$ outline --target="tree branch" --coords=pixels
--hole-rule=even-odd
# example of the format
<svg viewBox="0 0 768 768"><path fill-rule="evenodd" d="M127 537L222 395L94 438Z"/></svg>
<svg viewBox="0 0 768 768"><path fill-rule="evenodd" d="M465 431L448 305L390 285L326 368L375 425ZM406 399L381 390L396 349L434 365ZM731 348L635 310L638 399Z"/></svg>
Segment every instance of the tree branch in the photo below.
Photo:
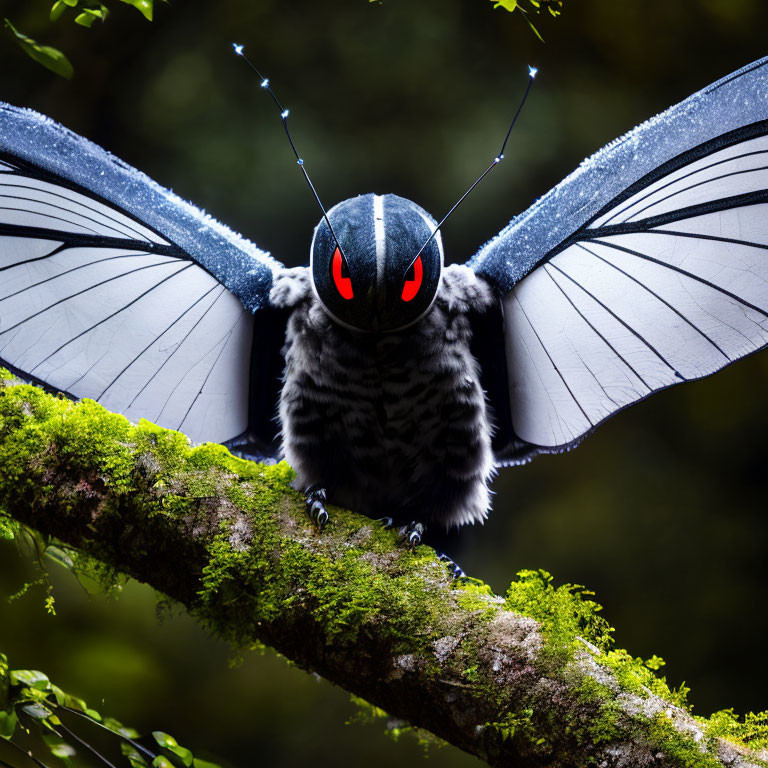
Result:
<svg viewBox="0 0 768 768"><path fill-rule="evenodd" d="M334 508L330 526L317 534L306 517L301 496L290 488L291 470L284 464L268 467L234 458L220 445L191 448L183 435L142 422L137 426L89 401L74 403L20 383L4 371L0 375L0 508L14 519L69 544L183 603L202 623L237 645L264 642L307 670L314 671L398 718L428 731L495 766L632 766L688 766L697 768L766 766L768 755L720 738L711 724L656 694L670 690L632 657L594 645L606 628L586 609L594 605L571 590L554 590L542 576L520 581L505 602L480 583L454 584L432 550L422 546L412 553L398 546L394 534L364 517ZM540 622L511 611L510 604L538 617Z"/></svg>

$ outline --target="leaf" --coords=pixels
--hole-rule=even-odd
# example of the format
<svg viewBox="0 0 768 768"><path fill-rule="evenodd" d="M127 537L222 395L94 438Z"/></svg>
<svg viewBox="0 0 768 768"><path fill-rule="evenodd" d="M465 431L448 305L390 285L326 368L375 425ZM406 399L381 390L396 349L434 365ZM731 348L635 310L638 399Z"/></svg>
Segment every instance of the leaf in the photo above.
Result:
<svg viewBox="0 0 768 768"><path fill-rule="evenodd" d="M110 730L119 735L125 738L138 738L139 736L138 732L134 729L125 726L116 719L107 717L103 721L103 725Z"/></svg>
<svg viewBox="0 0 768 768"><path fill-rule="evenodd" d="M0 738L8 740L13 736L17 723L17 716L14 710L12 709L7 712L0 712Z"/></svg>
<svg viewBox="0 0 768 768"><path fill-rule="evenodd" d="M147 768L148 764L142 755L130 744L123 742L121 745L121 752L129 762L132 768Z"/></svg>
<svg viewBox="0 0 768 768"><path fill-rule="evenodd" d="M171 762L165 757L161 755L159 755L154 759L152 764L153 768L175 768Z"/></svg>
<svg viewBox="0 0 768 768"><path fill-rule="evenodd" d="M44 66L51 71L67 79L71 79L74 72L73 66L61 51L50 46L42 45L17 30L7 18L4 18L5 26L12 32L21 48L31 58Z"/></svg>
<svg viewBox="0 0 768 768"><path fill-rule="evenodd" d="M76 753L73 747L63 741L50 747L51 754L56 757L62 759L73 757Z"/></svg>
<svg viewBox="0 0 768 768"><path fill-rule="evenodd" d="M52 6L50 11L49 18L51 22L55 22L59 20L69 5L62 0L56 0Z"/></svg>
<svg viewBox="0 0 768 768"><path fill-rule="evenodd" d="M10 673L10 680L12 685L25 685L40 691L48 691L50 688L50 682L47 676L42 672L34 670L12 670Z"/></svg>
<svg viewBox="0 0 768 768"><path fill-rule="evenodd" d="M178 744L175 738L168 734L160 731L156 731L152 734L159 746L165 749L173 755L179 758L185 768L191 768L193 764L193 753L188 749Z"/></svg>
<svg viewBox="0 0 768 768"><path fill-rule="evenodd" d="M75 23L76 23L87 28L90 28L96 19L96 16L88 12L89 9L84 10L86 11L80 13L75 19Z"/></svg>
<svg viewBox="0 0 768 768"><path fill-rule="evenodd" d="M152 21L153 19L153 0L123 0L121 1L136 8L147 20Z"/></svg>
<svg viewBox="0 0 768 768"><path fill-rule="evenodd" d="M9 518L0 509L0 539L14 540L17 530L17 524Z"/></svg>
<svg viewBox="0 0 768 768"><path fill-rule="evenodd" d="M518 0L496 0L494 3L494 9L501 7L511 12L515 11L518 6Z"/></svg>
<svg viewBox="0 0 768 768"><path fill-rule="evenodd" d="M67 694L59 687L53 684L49 685L49 691L54 697L56 701L57 705L62 706L66 705L67 699Z"/></svg>
<svg viewBox="0 0 768 768"><path fill-rule="evenodd" d="M51 710L41 704L27 704L22 707L22 711L34 718L40 720L44 720L52 715Z"/></svg>
<svg viewBox="0 0 768 768"><path fill-rule="evenodd" d="M543 38L540 34L537 29L527 15L524 14L524 17L531 29L540 41L543 43L545 42Z"/></svg>
<svg viewBox="0 0 768 768"><path fill-rule="evenodd" d="M193 764L193 768L222 768L218 764L196 758L194 758Z"/></svg>
<svg viewBox="0 0 768 768"><path fill-rule="evenodd" d="M75 18L75 22L80 25L90 28L96 20L105 21L108 14L108 9L102 5L98 8L84 8L80 14Z"/></svg>
<svg viewBox="0 0 768 768"><path fill-rule="evenodd" d="M67 768L72 768L72 763L71 758L76 756L76 750L56 734L50 733L44 733L43 739L52 755L62 761Z"/></svg>
<svg viewBox="0 0 768 768"><path fill-rule="evenodd" d="M168 748L169 751L179 759L186 768L192 768L194 759L193 754L190 750L180 745L176 746L177 747Z"/></svg>
<svg viewBox="0 0 768 768"><path fill-rule="evenodd" d="M152 735L159 746L164 748L171 749L178 746L178 742L170 735L159 731L155 731Z"/></svg>

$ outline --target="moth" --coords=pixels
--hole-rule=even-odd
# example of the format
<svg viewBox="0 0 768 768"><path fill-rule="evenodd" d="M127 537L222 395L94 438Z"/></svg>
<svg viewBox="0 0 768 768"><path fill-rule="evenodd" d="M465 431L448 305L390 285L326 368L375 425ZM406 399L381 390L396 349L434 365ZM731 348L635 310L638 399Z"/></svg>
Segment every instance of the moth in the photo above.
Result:
<svg viewBox="0 0 768 768"><path fill-rule="evenodd" d="M489 508L488 481L496 468L572 449L611 415L663 388L709 375L768 344L768 59L760 60L715 83L600 150L461 265L445 266L440 224L418 205L395 195L364 194L325 210L311 240L309 267L287 270L267 253L109 154L36 112L0 104L0 365L72 398L92 398L111 410L185 432L193 442L214 441L260 459L288 458L307 493L309 514L322 528L330 501L397 522L412 543L420 541L426 524L458 525L484 520Z"/></svg>

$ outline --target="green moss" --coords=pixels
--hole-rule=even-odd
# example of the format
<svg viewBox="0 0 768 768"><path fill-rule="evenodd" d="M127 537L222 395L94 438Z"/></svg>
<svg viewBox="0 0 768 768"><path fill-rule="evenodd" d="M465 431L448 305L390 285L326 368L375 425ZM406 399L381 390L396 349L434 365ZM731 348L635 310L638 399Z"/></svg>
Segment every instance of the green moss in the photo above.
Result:
<svg viewBox="0 0 768 768"><path fill-rule="evenodd" d="M723 738L745 747L755 750L768 750L768 711L757 713L747 713L743 718L736 715L732 709L727 709L716 712L709 719L697 718L709 737L716 738ZM768 760L760 764L768 765Z"/></svg>
<svg viewBox="0 0 768 768"><path fill-rule="evenodd" d="M590 599L593 593L578 585L565 584L558 587L553 586L553 577L545 570L524 570L517 573L519 579L512 583L506 592L506 606L517 613L536 619L541 625L542 631L547 638L551 650L559 654L571 652L578 636L601 649L612 643L613 629L599 613L603 607Z"/></svg>
<svg viewBox="0 0 768 768"><path fill-rule="evenodd" d="M577 585L556 585L547 571L521 571L503 601L478 579L460 579L451 591L434 587L445 582L445 568L427 546L408 553L398 546L393 532L344 510L333 509L330 526L322 536L309 525L301 496L291 489L293 471L284 463L268 467L236 458L220 445L190 446L185 436L142 420L137 426L87 400L77 404L26 385L2 383L8 372L0 372L0 487L13 490L15 500L55 495L56 509L66 514L69 497L74 510L93 489L110 491L98 510L98 519L119 529L128 510L144 526L185 525L192 533L186 538L204 554L199 590L191 608L210 628L241 646L250 647L255 637L270 638L269 627L301 615L304 625L296 629L317 644L353 651L368 640L383 654L412 654L422 670L464 681L498 715L484 726L501 741L514 739L555 766L567 764L563 744L598 745L625 738L629 728L648 735L673 765L709 768L692 737L678 731L665 715L646 720L640 715L630 717L617 703L616 688L644 699L652 694L685 708L686 689L672 690L657 672L664 662L655 656L645 661L611 645L613 633L592 593ZM533 662L536 675L562 685L565 710L585 713L566 722L553 722L558 708L536 701L533 688L527 700L511 700L487 666L477 662L495 618L505 608L538 621L546 648ZM768 714L748 715L741 721L729 710L699 721L708 739L723 738L758 749L768 745ZM471 613L473 633L459 642L447 661L438 662L433 649L437 640L463 636L463 628L449 624L457 605L461 622ZM95 556L110 561L110 552L97 536L86 544L90 555L71 555L72 568L88 571ZM585 674L576 661L586 654L612 674L610 686ZM19 526L0 510L0 537L18 534ZM114 571L96 566L90 572L103 581L114 580ZM56 472L65 471L68 484L59 482Z"/></svg>
<svg viewBox="0 0 768 768"><path fill-rule="evenodd" d="M709 744L697 742L690 736L677 730L670 718L661 713L650 721L648 732L652 743L658 743L662 752L666 755L670 763L681 768L721 768L722 763L711 751L704 751Z"/></svg>
<svg viewBox="0 0 768 768"><path fill-rule="evenodd" d="M229 638L240 644L252 633L255 625L274 621L300 603L303 615L312 615L316 637L326 643L354 643L361 633L376 631L377 642L387 644L395 654L419 650L419 628L440 622L441 600L424 586L420 570L427 559L423 554L403 555L403 571L393 577L374 566L370 559L371 550L351 546L333 556L311 552L299 542L279 536L273 518L265 515L256 521L260 546L255 550L235 552L230 545L230 525L226 523L208 548L209 562L205 568L199 596L204 615L217 626L226 627ZM245 618L233 621L225 607L237 600L238 610Z"/></svg>
<svg viewBox="0 0 768 768"><path fill-rule="evenodd" d="M674 689L657 672L666 662L655 654L649 660L633 656L625 650L612 648L614 630L600 614L602 607L591 599L592 593L577 585L554 586L552 576L544 570L518 572L518 580L510 585L505 604L513 611L538 620L549 647L543 657L552 674L568 676L569 664L575 653L591 653L596 662L609 670L621 690L643 698L655 695L689 712L688 689L684 686ZM565 734L582 743L601 744L618 738L626 726L626 714L617 702L615 690L591 677L583 676L577 681L571 681L571 687L581 705L593 713L585 722L567 724ZM671 720L662 714L649 721L639 714L634 718L642 732L650 728L650 737L674 764L688 768L708 768L719 764L715 758L703 755L701 747L691 736L677 730ZM724 738L749 749L768 749L768 713L747 714L744 718L737 717L731 709L713 714L711 718L695 718L709 739ZM521 727L520 713L512 713L512 729L506 732L504 722L495 724L500 733L509 735ZM524 720L526 729L534 729L535 717Z"/></svg>

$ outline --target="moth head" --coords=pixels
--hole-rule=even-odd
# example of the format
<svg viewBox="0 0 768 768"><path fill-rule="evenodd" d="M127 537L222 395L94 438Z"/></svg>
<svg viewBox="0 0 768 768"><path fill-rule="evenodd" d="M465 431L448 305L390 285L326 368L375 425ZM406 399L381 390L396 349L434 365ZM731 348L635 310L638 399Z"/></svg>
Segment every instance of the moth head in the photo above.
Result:
<svg viewBox="0 0 768 768"><path fill-rule="evenodd" d="M329 226L324 217L315 228L311 249L311 267L314 289L324 308L337 323L356 330L371 332L391 332L410 326L426 314L434 301L440 282L443 263L443 251L440 232L433 235L437 222L418 205L400 196L367 194L343 201L328 211Z"/></svg>

